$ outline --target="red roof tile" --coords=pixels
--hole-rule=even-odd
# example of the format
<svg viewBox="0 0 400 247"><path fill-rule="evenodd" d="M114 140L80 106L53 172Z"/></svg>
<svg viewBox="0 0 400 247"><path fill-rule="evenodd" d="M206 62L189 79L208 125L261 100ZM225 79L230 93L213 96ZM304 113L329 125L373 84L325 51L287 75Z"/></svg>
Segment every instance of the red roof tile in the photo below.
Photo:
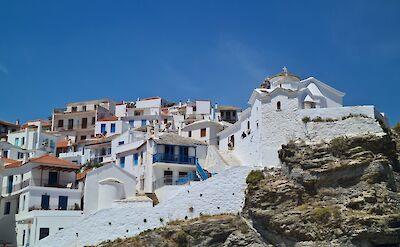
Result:
<svg viewBox="0 0 400 247"><path fill-rule="evenodd" d="M43 164L47 166L61 167L66 168L78 169L79 167L79 166L71 162L57 158L53 156L46 154L48 155L44 155L37 158L30 159L28 162L29 163L34 163Z"/></svg>
<svg viewBox="0 0 400 247"><path fill-rule="evenodd" d="M113 116L106 118L98 119L98 121L115 121L119 120L119 118L115 116Z"/></svg>

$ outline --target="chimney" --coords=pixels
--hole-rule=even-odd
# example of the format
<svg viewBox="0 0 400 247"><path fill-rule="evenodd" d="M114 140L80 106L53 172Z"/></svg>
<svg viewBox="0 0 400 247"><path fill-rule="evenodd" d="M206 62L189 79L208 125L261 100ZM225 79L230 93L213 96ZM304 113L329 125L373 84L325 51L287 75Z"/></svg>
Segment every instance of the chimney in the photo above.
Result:
<svg viewBox="0 0 400 247"><path fill-rule="evenodd" d="M20 120L18 118L15 122L16 125L20 125Z"/></svg>
<svg viewBox="0 0 400 247"><path fill-rule="evenodd" d="M159 139L159 124L158 123L154 125L154 139Z"/></svg>
<svg viewBox="0 0 400 247"><path fill-rule="evenodd" d="M215 103L214 107L215 111L218 109L218 103Z"/></svg>
<svg viewBox="0 0 400 247"><path fill-rule="evenodd" d="M28 131L29 127L27 126L26 125L25 132L25 141L24 146L27 150L29 146L28 145L29 138L27 137L29 136Z"/></svg>
<svg viewBox="0 0 400 247"><path fill-rule="evenodd" d="M37 130L37 137L36 148L38 151L41 147L40 138L42 130L42 125L41 121L39 121L37 127L38 125Z"/></svg>

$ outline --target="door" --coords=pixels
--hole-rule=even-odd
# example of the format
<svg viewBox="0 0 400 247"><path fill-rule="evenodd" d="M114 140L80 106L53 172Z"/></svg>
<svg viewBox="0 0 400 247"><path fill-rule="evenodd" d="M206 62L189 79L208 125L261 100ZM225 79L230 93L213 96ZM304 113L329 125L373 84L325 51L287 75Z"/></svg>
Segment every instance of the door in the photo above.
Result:
<svg viewBox="0 0 400 247"><path fill-rule="evenodd" d="M164 161L169 162L171 162L175 161L174 152L174 146L170 145L165 145L165 154Z"/></svg>
<svg viewBox="0 0 400 247"><path fill-rule="evenodd" d="M51 186L56 186L58 183L58 172L49 172L48 185Z"/></svg>
<svg viewBox="0 0 400 247"><path fill-rule="evenodd" d="M87 119L88 120L87 118L82 118L82 127L81 125L82 129L86 129L87 127L87 121L88 123Z"/></svg>
<svg viewBox="0 0 400 247"><path fill-rule="evenodd" d="M49 208L49 202L50 196L48 195L42 195L41 200L41 208L45 210L48 210Z"/></svg>
<svg viewBox="0 0 400 247"><path fill-rule="evenodd" d="M189 148L185 146L180 146L179 151L180 152L179 155L179 159L181 163L189 163Z"/></svg>
<svg viewBox="0 0 400 247"><path fill-rule="evenodd" d="M61 210L67 210L68 198L67 196L59 196L58 209Z"/></svg>
<svg viewBox="0 0 400 247"><path fill-rule="evenodd" d="M167 185L172 185L173 183L173 172L171 171L165 170L164 173L164 184Z"/></svg>
<svg viewBox="0 0 400 247"><path fill-rule="evenodd" d="M12 176L8 176L8 182L7 191L8 193L12 193L13 187L13 176L11 175Z"/></svg>

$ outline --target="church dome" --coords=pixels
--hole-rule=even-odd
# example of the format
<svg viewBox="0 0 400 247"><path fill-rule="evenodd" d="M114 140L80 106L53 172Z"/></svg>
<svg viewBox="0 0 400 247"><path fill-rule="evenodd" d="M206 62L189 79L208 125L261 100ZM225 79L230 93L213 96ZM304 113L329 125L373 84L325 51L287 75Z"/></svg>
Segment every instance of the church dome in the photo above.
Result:
<svg viewBox="0 0 400 247"><path fill-rule="evenodd" d="M283 67L283 68L282 72L267 78L268 80L269 81L274 84L276 83L293 82L298 82L302 79L300 77L296 75L289 72L288 71L287 67Z"/></svg>

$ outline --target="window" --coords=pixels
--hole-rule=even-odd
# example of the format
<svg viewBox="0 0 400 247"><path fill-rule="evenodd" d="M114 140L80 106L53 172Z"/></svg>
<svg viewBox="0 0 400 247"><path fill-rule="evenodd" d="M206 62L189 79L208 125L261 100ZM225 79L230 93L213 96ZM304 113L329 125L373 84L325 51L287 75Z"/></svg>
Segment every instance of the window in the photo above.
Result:
<svg viewBox="0 0 400 247"><path fill-rule="evenodd" d="M41 200L41 208L45 210L48 210L49 208L49 204L50 196L48 195L42 195Z"/></svg>
<svg viewBox="0 0 400 247"><path fill-rule="evenodd" d="M5 204L4 215L9 215L10 213L11 206L11 202L6 202Z"/></svg>
<svg viewBox="0 0 400 247"><path fill-rule="evenodd" d="M101 133L104 134L106 133L106 124L101 124Z"/></svg>
<svg viewBox="0 0 400 247"><path fill-rule="evenodd" d="M25 240L26 230L23 230L22 241L22 246L26 245L25 244Z"/></svg>
<svg viewBox="0 0 400 247"><path fill-rule="evenodd" d="M247 121L247 129L250 130L250 121Z"/></svg>
<svg viewBox="0 0 400 247"><path fill-rule="evenodd" d="M55 142L52 140L50 140L50 148L52 148L52 150L55 146Z"/></svg>
<svg viewBox="0 0 400 247"><path fill-rule="evenodd" d="M74 121L74 119L68 119L68 129L70 129L68 130L73 129Z"/></svg>
<svg viewBox="0 0 400 247"><path fill-rule="evenodd" d="M138 153L136 153L133 155L134 161L134 165L138 165L139 156Z"/></svg>
<svg viewBox="0 0 400 247"><path fill-rule="evenodd" d="M139 111L134 111L134 116L140 116L141 114L141 112Z"/></svg>
<svg viewBox="0 0 400 247"><path fill-rule="evenodd" d="M201 137L205 137L206 135L206 128L202 128L201 131L200 135Z"/></svg>
<svg viewBox="0 0 400 247"><path fill-rule="evenodd" d="M281 110L281 103L279 100L277 103L277 109L278 111Z"/></svg>
<svg viewBox="0 0 400 247"><path fill-rule="evenodd" d="M92 117L92 125L96 124L95 123L95 119L96 121L95 117Z"/></svg>
<svg viewBox="0 0 400 247"><path fill-rule="evenodd" d="M120 166L121 168L125 168L125 157L120 157Z"/></svg>
<svg viewBox="0 0 400 247"><path fill-rule="evenodd" d="M18 154L18 159L23 159L24 155L22 152L18 152L17 156Z"/></svg>
<svg viewBox="0 0 400 247"><path fill-rule="evenodd" d="M79 138L82 140L86 140L86 136L84 135Z"/></svg>
<svg viewBox="0 0 400 247"><path fill-rule="evenodd" d="M4 150L3 152L3 156L4 158L8 158L8 150Z"/></svg>
<svg viewBox="0 0 400 247"><path fill-rule="evenodd" d="M192 137L192 131L189 131L188 133L188 137Z"/></svg>
<svg viewBox="0 0 400 247"><path fill-rule="evenodd" d="M8 177L7 192L10 193L12 193L13 185L13 176L11 175L9 176Z"/></svg>
<svg viewBox="0 0 400 247"><path fill-rule="evenodd" d="M23 196L22 207L22 211L26 210L25 209L26 197L26 195Z"/></svg>
<svg viewBox="0 0 400 247"><path fill-rule="evenodd" d="M15 142L14 143L15 145L19 145L19 138L15 138Z"/></svg>
<svg viewBox="0 0 400 247"><path fill-rule="evenodd" d="M112 122L110 130L111 133L115 133L116 126L114 122L113 124Z"/></svg>
<svg viewBox="0 0 400 247"><path fill-rule="evenodd" d="M82 118L82 122L81 127L82 129L86 129L87 127L87 120L89 119L86 118Z"/></svg>
<svg viewBox="0 0 400 247"><path fill-rule="evenodd" d="M167 124L168 120L169 119L164 119L164 124Z"/></svg>
<svg viewBox="0 0 400 247"><path fill-rule="evenodd" d="M85 105L83 106L82 107L82 111L86 111L87 109L86 110L86 105Z"/></svg>
<svg viewBox="0 0 400 247"><path fill-rule="evenodd" d="M146 122L148 122L144 119L141 120L141 126L143 126L141 127L146 126Z"/></svg>
<svg viewBox="0 0 400 247"><path fill-rule="evenodd" d="M120 141L119 140L118 145L123 145L124 143L124 141Z"/></svg>
<svg viewBox="0 0 400 247"><path fill-rule="evenodd" d="M24 145L25 143L25 137L22 137L21 141L21 145Z"/></svg>
<svg viewBox="0 0 400 247"><path fill-rule="evenodd" d="M60 231L64 229L63 227L60 227L59 230Z"/></svg>
<svg viewBox="0 0 400 247"><path fill-rule="evenodd" d="M49 234L49 228L40 228L39 235L39 240L40 240L48 236Z"/></svg>
<svg viewBox="0 0 400 247"><path fill-rule="evenodd" d="M75 107L72 107L72 112L77 112L77 106L73 106Z"/></svg>
<svg viewBox="0 0 400 247"><path fill-rule="evenodd" d="M58 120L58 126L59 128L63 128L64 124L64 120L60 119L62 120Z"/></svg>
<svg viewBox="0 0 400 247"><path fill-rule="evenodd" d="M58 209L61 210L66 210L67 208L68 201L68 197L66 196L59 196Z"/></svg>

